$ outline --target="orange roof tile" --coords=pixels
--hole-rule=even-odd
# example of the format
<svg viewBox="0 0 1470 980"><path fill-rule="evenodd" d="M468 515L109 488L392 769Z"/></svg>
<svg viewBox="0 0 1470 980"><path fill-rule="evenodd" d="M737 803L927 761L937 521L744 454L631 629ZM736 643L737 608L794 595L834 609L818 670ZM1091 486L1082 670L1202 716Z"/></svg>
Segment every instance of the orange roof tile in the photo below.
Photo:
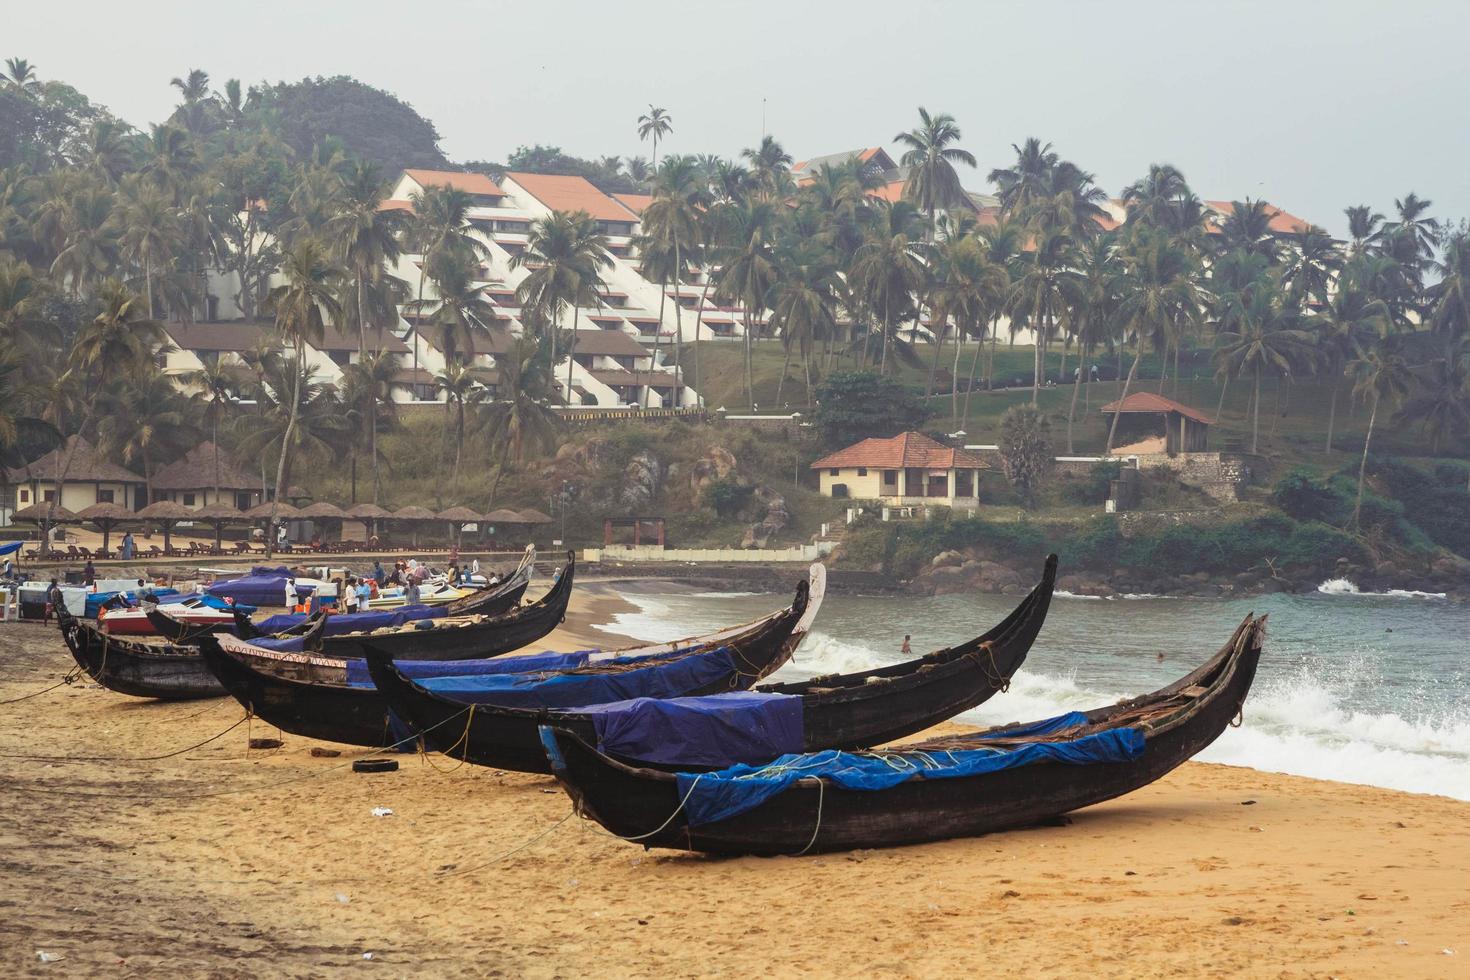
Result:
<svg viewBox="0 0 1470 980"><path fill-rule="evenodd" d="M888 439L870 438L811 463L811 469L866 467L880 469L918 468L925 469L986 468L990 465L980 457L965 450L947 447L917 432L909 431Z"/></svg>
<svg viewBox="0 0 1470 980"><path fill-rule="evenodd" d="M411 202L407 200L397 199L386 199L379 203L377 211L400 211L413 212L413 206Z"/></svg>
<svg viewBox="0 0 1470 980"><path fill-rule="evenodd" d="M615 193L611 196L636 214L641 215L647 206L653 202L653 195L629 193Z"/></svg>
<svg viewBox="0 0 1470 980"><path fill-rule="evenodd" d="M1157 394L1145 392L1134 392L1121 401L1114 401L1100 408L1101 413L1165 413L1176 412L1205 425L1212 425L1214 421L1197 410Z"/></svg>
<svg viewBox="0 0 1470 980"><path fill-rule="evenodd" d="M570 212L583 211L596 220L620 222L636 222L636 214L580 176L551 175L514 172L505 175L546 206L557 211Z"/></svg>
<svg viewBox="0 0 1470 980"><path fill-rule="evenodd" d="M410 177L422 187L441 186L474 194L502 197L506 194L497 184L484 174L467 172L440 171L419 169L405 169L404 174Z"/></svg>

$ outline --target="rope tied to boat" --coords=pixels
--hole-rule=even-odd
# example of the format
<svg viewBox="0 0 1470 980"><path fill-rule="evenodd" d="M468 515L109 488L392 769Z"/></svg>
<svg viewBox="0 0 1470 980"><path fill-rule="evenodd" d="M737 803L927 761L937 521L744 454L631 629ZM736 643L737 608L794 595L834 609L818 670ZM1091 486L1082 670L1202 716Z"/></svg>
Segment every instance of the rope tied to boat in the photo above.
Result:
<svg viewBox="0 0 1470 980"><path fill-rule="evenodd" d="M987 680L992 688L1001 693L1008 692L1010 685L1010 678L1003 674L996 663L994 646L992 641L982 641L977 649L966 655L969 659L975 663ZM977 655L983 650L988 658L988 667Z"/></svg>
<svg viewBox="0 0 1470 980"><path fill-rule="evenodd" d="M440 768L429 758L424 739L419 737L417 743L420 756L423 762L440 774L447 774L455 772L467 762L468 752L468 742L474 714L477 704L469 704L465 726L460 736L446 749L441 753L453 758L453 754L456 749L462 749L458 763L447 769Z"/></svg>
<svg viewBox="0 0 1470 980"><path fill-rule="evenodd" d="M816 781L819 793L815 824L812 835L808 842L801 850L791 856L803 856L810 850L815 843L821 826L823 812L825 789L825 781L815 776L807 777Z"/></svg>

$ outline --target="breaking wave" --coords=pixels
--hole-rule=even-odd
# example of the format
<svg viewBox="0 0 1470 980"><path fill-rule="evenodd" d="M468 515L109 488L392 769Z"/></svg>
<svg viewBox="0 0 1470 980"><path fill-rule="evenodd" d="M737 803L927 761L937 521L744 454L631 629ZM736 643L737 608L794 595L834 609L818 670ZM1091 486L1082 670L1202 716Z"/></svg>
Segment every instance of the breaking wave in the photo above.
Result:
<svg viewBox="0 0 1470 980"><path fill-rule="evenodd" d="M1437 593L1414 590L1390 589L1383 592L1362 592L1356 584L1347 578L1338 577L1326 580L1317 586L1317 592L1322 594L1372 597L1446 599L1446 593Z"/></svg>

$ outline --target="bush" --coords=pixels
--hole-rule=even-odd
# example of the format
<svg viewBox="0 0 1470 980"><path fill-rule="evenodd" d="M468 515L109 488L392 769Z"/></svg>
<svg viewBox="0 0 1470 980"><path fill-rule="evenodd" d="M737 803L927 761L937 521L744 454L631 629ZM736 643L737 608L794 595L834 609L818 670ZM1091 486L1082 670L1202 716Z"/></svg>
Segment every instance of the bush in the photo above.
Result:
<svg viewBox="0 0 1470 980"><path fill-rule="evenodd" d="M1273 489L1271 497L1274 504L1289 516L1298 520L1321 521L1331 523L1345 523L1351 512L1352 498L1344 499L1343 495L1328 482L1317 479L1308 470L1294 469L1283 476Z"/></svg>
<svg viewBox="0 0 1470 980"><path fill-rule="evenodd" d="M727 518L736 515L753 493L753 488L740 485L730 480L719 480L708 485L704 492L705 501L719 516Z"/></svg>
<svg viewBox="0 0 1470 980"><path fill-rule="evenodd" d="M1122 468L1121 462L1113 460L1104 460L1093 464L1086 475L1078 479L1067 481L1062 487L1062 497L1070 503L1081 504L1103 504L1109 499L1112 481L1118 479Z"/></svg>
<svg viewBox="0 0 1470 980"><path fill-rule="evenodd" d="M868 437L890 437L916 428L932 415L932 411L922 403L914 391L892 378L869 372L845 372L833 374L816 388L817 405L813 419L824 443L831 448L842 448Z"/></svg>
<svg viewBox="0 0 1470 980"><path fill-rule="evenodd" d="M1050 424L1045 415L1030 406L1019 405L1010 407L1000 420L999 445L1004 472L1016 491L1028 505L1034 505L1038 489L1053 465L1054 455L1049 439Z"/></svg>

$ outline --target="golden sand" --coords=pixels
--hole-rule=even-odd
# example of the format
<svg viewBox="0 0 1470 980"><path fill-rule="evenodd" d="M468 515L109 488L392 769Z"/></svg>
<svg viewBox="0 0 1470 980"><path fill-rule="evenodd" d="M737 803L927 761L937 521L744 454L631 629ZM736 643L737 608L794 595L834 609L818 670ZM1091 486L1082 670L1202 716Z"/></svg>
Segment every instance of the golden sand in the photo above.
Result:
<svg viewBox="0 0 1470 980"><path fill-rule="evenodd" d="M1470 942L1470 803L1195 763L1123 799L1075 813L1068 824L914 847L798 858L724 859L642 850L575 818L554 780L402 755L398 773L359 776L347 764L362 752L314 758L311 740L288 735L278 751L249 751L247 724L185 754L154 761L47 761L16 756L154 757L200 742L243 717L231 699L168 704L138 701L82 683L0 708L0 974L223 976L325 975L368 968L390 976L758 975L919 976L1466 976ZM6 624L0 627L0 701L54 684L71 663L53 628ZM589 628L620 608L621 599L594 589L580 589L566 625L541 646L568 649L615 645L619 639Z"/></svg>

